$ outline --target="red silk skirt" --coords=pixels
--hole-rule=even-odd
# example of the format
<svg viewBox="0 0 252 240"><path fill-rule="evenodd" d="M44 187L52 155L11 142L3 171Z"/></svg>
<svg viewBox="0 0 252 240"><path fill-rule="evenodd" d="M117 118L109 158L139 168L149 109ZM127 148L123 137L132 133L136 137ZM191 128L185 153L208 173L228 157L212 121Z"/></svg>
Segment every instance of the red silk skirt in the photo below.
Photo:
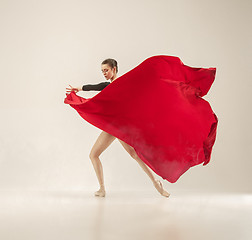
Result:
<svg viewBox="0 0 252 240"><path fill-rule="evenodd" d="M189 168L202 163L206 165L210 160L212 150L216 137L218 119L208 102L202 98L209 90L215 78L216 68L195 68L184 65L180 59L174 56L159 55L150 57L128 72L116 79L100 92L91 98L84 98L77 95L74 91L67 93L64 102L74 108L82 118L91 124L125 142L134 148L140 159L152 169L157 174L168 181L172 183L176 182L182 174L186 172Z"/></svg>

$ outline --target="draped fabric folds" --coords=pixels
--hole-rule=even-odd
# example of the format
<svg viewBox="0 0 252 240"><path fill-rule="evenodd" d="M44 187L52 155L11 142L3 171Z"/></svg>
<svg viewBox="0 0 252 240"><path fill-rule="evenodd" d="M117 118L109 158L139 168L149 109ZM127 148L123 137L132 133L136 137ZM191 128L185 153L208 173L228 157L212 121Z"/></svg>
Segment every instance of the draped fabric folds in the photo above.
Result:
<svg viewBox="0 0 252 240"><path fill-rule="evenodd" d="M212 148L215 143L218 119L208 102L202 98L209 90L215 78L216 68L197 68L186 66L179 58L174 56L159 55L150 57L128 72L116 79L100 92L91 98L84 98L79 96L73 91L66 95L64 102L74 108L83 119L100 129L105 131L122 140L134 148L140 159L145 163L157 174L168 181L172 183L176 182L189 168L202 163L205 165L210 161Z"/></svg>

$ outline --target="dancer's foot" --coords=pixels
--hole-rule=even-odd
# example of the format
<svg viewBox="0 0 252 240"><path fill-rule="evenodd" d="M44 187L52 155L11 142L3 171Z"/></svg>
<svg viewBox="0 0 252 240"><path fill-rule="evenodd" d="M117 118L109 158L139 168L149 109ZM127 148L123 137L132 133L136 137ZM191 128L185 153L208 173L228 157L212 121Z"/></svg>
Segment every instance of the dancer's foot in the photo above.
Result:
<svg viewBox="0 0 252 240"><path fill-rule="evenodd" d="M153 183L155 187L162 196L169 197L170 195L165 189L164 191L162 184L159 180L155 180L155 182Z"/></svg>
<svg viewBox="0 0 252 240"><path fill-rule="evenodd" d="M99 190L95 192L95 196L100 197L105 197L106 193L104 188L100 188Z"/></svg>

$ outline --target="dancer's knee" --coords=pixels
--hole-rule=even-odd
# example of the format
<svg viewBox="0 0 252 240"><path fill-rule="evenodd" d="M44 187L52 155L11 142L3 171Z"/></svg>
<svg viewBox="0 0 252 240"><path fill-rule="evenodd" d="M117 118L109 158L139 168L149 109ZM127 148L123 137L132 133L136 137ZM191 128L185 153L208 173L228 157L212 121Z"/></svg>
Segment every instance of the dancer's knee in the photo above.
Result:
<svg viewBox="0 0 252 240"><path fill-rule="evenodd" d="M100 154L101 153L91 151L89 155L89 158L92 160L90 161L95 161L99 158Z"/></svg>
<svg viewBox="0 0 252 240"><path fill-rule="evenodd" d="M138 161L139 158L136 152L134 151L136 150L131 150L129 153L132 158Z"/></svg>

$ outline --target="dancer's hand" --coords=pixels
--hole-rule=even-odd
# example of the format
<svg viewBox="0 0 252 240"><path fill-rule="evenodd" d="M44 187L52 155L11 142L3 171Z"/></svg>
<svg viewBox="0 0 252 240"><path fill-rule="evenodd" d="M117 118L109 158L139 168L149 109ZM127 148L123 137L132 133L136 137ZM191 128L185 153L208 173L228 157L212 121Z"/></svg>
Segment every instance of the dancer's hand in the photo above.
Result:
<svg viewBox="0 0 252 240"><path fill-rule="evenodd" d="M74 88L70 85L69 84L70 88L66 88L67 90L67 92L71 92L74 91L76 93L82 90L82 88L78 87L79 88Z"/></svg>

